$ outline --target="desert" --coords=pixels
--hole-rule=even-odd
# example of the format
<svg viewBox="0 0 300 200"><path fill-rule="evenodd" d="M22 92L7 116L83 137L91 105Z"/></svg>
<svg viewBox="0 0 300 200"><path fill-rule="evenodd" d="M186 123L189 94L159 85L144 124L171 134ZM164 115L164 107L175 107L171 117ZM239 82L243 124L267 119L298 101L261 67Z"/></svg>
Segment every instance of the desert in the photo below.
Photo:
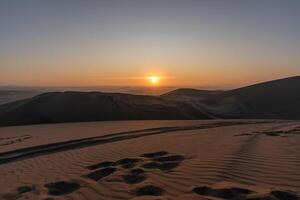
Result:
<svg viewBox="0 0 300 200"><path fill-rule="evenodd" d="M83 0L0 0L0 200L300 200L300 0Z"/></svg>
<svg viewBox="0 0 300 200"><path fill-rule="evenodd" d="M233 120L217 121L213 120L175 121L141 121L119 122L92 122L68 124L38 125L0 128L1 138L0 171L1 199L275 199L298 199L300 190L299 157L300 122L296 121L272 120Z"/></svg>

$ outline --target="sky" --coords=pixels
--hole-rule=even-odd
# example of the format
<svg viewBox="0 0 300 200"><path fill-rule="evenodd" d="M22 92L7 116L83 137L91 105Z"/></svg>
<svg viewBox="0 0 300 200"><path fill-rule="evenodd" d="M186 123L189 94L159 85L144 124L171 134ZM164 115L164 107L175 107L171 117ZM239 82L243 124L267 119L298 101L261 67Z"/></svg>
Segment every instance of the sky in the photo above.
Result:
<svg viewBox="0 0 300 200"><path fill-rule="evenodd" d="M55 0L0 0L0 85L37 86L94 86L98 85L121 86L146 86L151 83L144 77L153 76L160 76L159 86L200 87L227 87L232 88L258 82L296 75L300 75L300 0L294 0L191 0Z"/></svg>

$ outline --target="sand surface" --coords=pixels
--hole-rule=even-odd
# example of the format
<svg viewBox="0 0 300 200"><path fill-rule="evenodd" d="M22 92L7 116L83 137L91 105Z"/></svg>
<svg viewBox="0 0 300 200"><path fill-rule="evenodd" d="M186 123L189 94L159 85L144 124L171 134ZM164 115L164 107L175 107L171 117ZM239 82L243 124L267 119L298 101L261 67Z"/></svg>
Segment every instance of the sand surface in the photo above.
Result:
<svg viewBox="0 0 300 200"><path fill-rule="evenodd" d="M272 199L276 200L299 199L300 189L300 121L242 120L225 121L139 121L74 123L12 127L0 128L0 199L100 199L184 199L188 200L199 199Z"/></svg>

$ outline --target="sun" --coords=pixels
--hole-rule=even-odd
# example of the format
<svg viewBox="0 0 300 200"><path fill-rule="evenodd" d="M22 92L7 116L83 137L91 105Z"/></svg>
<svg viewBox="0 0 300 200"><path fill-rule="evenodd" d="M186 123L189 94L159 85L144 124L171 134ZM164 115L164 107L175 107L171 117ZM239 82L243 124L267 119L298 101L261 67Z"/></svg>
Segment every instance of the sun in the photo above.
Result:
<svg viewBox="0 0 300 200"><path fill-rule="evenodd" d="M153 85L157 85L159 81L161 78L158 76L149 76L148 78L149 82Z"/></svg>

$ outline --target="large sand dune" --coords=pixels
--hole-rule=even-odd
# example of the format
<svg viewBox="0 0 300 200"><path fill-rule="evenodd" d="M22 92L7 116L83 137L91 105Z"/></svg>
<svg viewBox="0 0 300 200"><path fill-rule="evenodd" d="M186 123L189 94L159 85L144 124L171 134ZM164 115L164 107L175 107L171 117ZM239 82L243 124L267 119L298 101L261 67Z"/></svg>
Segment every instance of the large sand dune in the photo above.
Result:
<svg viewBox="0 0 300 200"><path fill-rule="evenodd" d="M97 121L120 120L153 120L196 119L250 119L263 119L267 118L272 119L300 119L300 76L283 79L257 84L250 86L228 91L212 91L189 89L179 89L159 96L136 95L117 93L85 92L56 92L46 93L30 98L2 105L0 105L0 126L51 123L74 122Z"/></svg>
<svg viewBox="0 0 300 200"><path fill-rule="evenodd" d="M299 199L300 189L300 145L300 121L242 120L224 121L154 121L104 122L8 127L0 128L0 164L0 199L138 199L269 199L280 200Z"/></svg>

